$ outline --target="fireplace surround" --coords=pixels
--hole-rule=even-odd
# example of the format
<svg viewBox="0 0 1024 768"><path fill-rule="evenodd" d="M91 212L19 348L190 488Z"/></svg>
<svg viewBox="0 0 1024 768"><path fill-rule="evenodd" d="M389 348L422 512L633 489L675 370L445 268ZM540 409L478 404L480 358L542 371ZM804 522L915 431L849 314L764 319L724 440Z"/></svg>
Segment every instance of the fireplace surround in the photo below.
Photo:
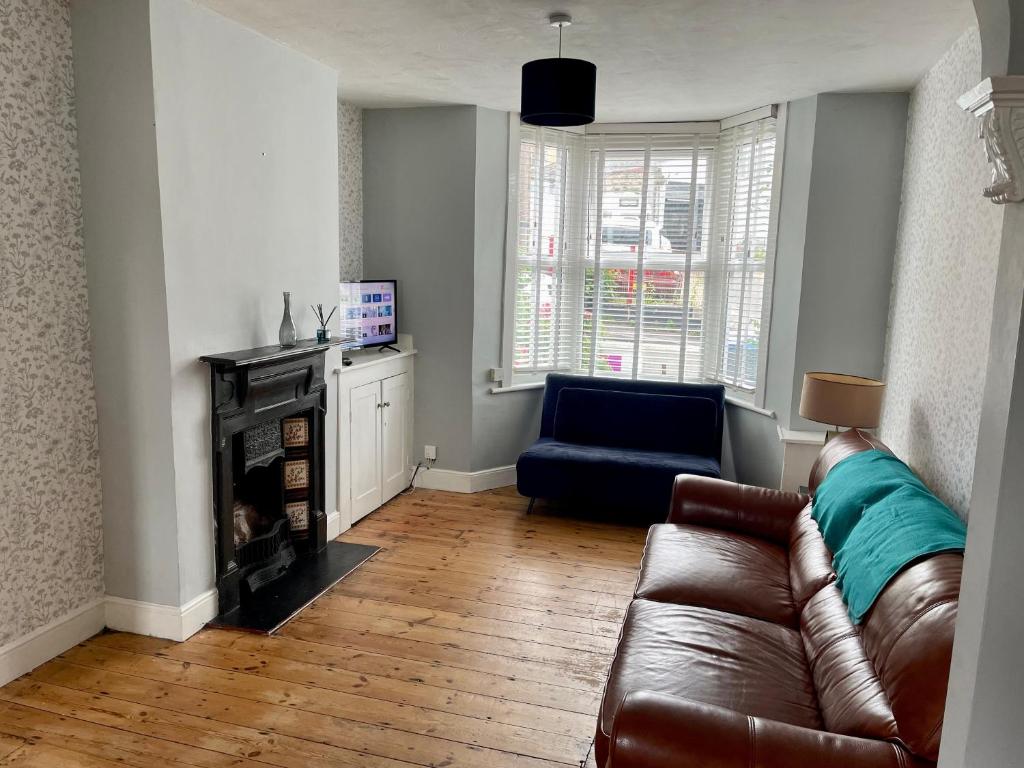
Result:
<svg viewBox="0 0 1024 768"><path fill-rule="evenodd" d="M328 400L324 375L326 350L340 342L318 343L309 339L289 348L272 346L200 357L210 366L213 498L216 545L216 583L220 611L215 623L271 632L375 552L375 548L352 544L328 543L325 507L325 421Z"/></svg>

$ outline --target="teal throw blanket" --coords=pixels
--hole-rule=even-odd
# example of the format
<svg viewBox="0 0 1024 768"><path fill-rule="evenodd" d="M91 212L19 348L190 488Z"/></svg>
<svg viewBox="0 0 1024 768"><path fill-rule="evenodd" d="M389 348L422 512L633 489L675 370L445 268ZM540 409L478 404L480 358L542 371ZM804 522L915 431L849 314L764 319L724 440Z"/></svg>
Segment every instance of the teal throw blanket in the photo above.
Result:
<svg viewBox="0 0 1024 768"><path fill-rule="evenodd" d="M906 485L914 485L927 492L927 488L906 464L887 452L874 449L857 453L841 461L832 468L817 489L813 500L812 517L817 523L831 552L835 553L840 550L866 508Z"/></svg>
<svg viewBox="0 0 1024 768"><path fill-rule="evenodd" d="M834 467L818 489L812 514L834 555L833 564L838 576L837 582L853 623L860 623L890 580L908 565L925 556L945 552L963 552L966 539L966 528L960 518L933 495L905 464L882 451L866 451L847 458Z"/></svg>
<svg viewBox="0 0 1024 768"><path fill-rule="evenodd" d="M862 519L854 528L843 547L834 555L834 566L838 575L837 584L843 595L850 616L854 623L860 623L889 581L908 565L923 557L943 552L964 552L967 531L960 518L928 491L909 485L894 492L865 510Z"/></svg>

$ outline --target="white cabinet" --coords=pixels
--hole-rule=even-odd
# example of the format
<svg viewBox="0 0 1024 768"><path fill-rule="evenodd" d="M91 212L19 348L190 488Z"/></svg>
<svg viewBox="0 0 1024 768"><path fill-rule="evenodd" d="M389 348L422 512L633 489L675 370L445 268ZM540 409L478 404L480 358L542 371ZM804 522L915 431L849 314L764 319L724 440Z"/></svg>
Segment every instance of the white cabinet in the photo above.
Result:
<svg viewBox="0 0 1024 768"><path fill-rule="evenodd" d="M395 496L408 486L411 457L407 449L407 440L409 416L409 399L408 375L403 373L384 379L381 383L381 403L380 459L382 479L382 502Z"/></svg>
<svg viewBox="0 0 1024 768"><path fill-rule="evenodd" d="M374 382L352 389L350 397L351 417L351 447L349 460L351 468L351 488L352 522L361 518L383 504L381 461L382 427L381 420L381 382Z"/></svg>
<svg viewBox="0 0 1024 768"><path fill-rule="evenodd" d="M409 426L409 373L398 373L389 377L353 388L350 392L350 425L351 523L359 520L405 489L409 482L410 455L408 446Z"/></svg>
<svg viewBox="0 0 1024 768"><path fill-rule="evenodd" d="M411 476L413 424L413 350L378 354L376 350L352 353L353 364L335 370L339 378L338 397L338 468L339 532L344 530L408 487Z"/></svg>

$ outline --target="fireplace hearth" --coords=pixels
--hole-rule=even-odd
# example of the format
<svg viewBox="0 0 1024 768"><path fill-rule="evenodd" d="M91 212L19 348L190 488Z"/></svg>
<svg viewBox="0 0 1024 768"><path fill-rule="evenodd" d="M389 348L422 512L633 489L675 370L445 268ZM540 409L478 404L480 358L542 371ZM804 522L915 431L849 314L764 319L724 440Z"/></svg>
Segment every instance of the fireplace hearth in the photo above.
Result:
<svg viewBox="0 0 1024 768"><path fill-rule="evenodd" d="M319 344L310 339L290 348L274 346L201 357L211 368L211 415L217 586L219 605L217 624L271 632L374 553L376 548L327 541L324 482L327 391L324 375L326 351L333 343Z"/></svg>

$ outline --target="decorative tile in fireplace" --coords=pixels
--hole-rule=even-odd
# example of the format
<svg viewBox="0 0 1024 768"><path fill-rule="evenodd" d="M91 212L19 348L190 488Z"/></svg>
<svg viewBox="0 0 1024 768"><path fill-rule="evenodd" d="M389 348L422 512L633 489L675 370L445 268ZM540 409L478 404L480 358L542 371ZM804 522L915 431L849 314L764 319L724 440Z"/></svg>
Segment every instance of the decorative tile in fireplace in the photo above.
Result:
<svg viewBox="0 0 1024 768"><path fill-rule="evenodd" d="M309 421L305 418L287 418L282 420L282 424L284 436L284 445L289 448L299 448L308 446L309 442Z"/></svg>
<svg viewBox="0 0 1024 768"><path fill-rule="evenodd" d="M308 533L309 523L309 501L299 501L297 502L288 502L285 507L286 513L288 517L293 535L299 535L304 536Z"/></svg>
<svg viewBox="0 0 1024 768"><path fill-rule="evenodd" d="M290 460L285 462L284 470L285 486L286 490L306 489L309 484L309 462L303 458L299 460Z"/></svg>

